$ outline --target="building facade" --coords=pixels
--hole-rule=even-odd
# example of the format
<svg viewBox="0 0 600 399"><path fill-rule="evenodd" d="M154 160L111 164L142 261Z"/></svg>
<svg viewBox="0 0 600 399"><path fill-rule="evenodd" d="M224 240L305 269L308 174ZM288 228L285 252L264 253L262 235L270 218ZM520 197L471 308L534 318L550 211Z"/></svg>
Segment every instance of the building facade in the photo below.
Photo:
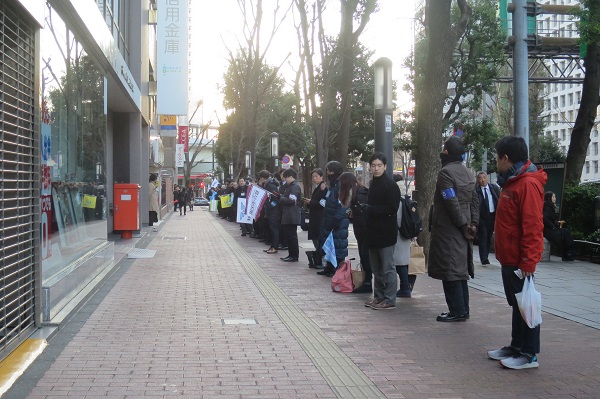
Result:
<svg viewBox="0 0 600 399"><path fill-rule="evenodd" d="M150 164L160 169L161 155L151 156L150 127L156 120L156 96L151 96L156 67L154 26L151 21L155 0L5 0L0 3L0 52L4 60L0 65L0 90L3 100L0 104L0 170L3 187L0 196L0 205L3 215L0 225L1 244L0 339L0 359L8 354L34 330L56 318L69 302L103 271L114 264L114 183L134 183L140 186L139 211L142 224L148 221L147 187Z"/></svg>
<svg viewBox="0 0 600 399"><path fill-rule="evenodd" d="M565 156L567 154L575 121L581 100L582 87L581 83L562 82L558 83L546 83L544 90L544 110L541 116L547 121L545 135L553 137L559 141L561 150ZM536 33L542 36L569 38L575 38L579 36L575 20L571 16L563 15L542 14L537 17ZM586 159L581 176L581 181L591 181L600 179L600 155L599 151L600 141L599 129L600 117L597 117L596 122L592 130ZM582 78L584 73L577 65L570 65L570 60L562 60L557 63L547 63L553 76L559 76L562 72L568 77ZM580 2L574 0L545 0L540 3L556 5L576 5Z"/></svg>

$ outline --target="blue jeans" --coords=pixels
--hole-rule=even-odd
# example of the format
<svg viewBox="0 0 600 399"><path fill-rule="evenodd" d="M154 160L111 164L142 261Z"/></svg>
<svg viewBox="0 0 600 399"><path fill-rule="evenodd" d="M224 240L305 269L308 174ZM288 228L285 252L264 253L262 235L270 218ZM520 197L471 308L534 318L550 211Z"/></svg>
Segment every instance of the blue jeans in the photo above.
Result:
<svg viewBox="0 0 600 399"><path fill-rule="evenodd" d="M512 266L502 266L502 277L506 298L508 303L512 308L512 317L511 346L518 349L523 353L532 355L540 352L540 324L532 329L527 324L523 319L519 310L515 294L522 291L525 279L519 279L514 272L519 268Z"/></svg>

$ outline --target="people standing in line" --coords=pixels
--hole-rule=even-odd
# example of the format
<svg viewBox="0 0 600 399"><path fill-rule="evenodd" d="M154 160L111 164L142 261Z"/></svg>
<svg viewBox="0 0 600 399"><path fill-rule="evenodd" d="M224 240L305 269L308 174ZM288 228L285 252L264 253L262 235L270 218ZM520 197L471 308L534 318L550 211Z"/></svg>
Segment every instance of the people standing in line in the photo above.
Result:
<svg viewBox="0 0 600 399"><path fill-rule="evenodd" d="M515 294L522 291L525 279L534 277L534 273L543 251L543 232L544 228L543 215L544 186L547 180L547 175L543 170L539 170L528 158L528 148L523 138L509 136L501 139L495 144L497 169L499 174L498 181L502 189L498 204L495 228L495 255L501 265L502 278L507 302L512 308L512 325L510 345L496 350L488 351L488 357L499 361L502 366L512 369L534 368L539 366L537 355L540 351L540 325L530 328L524 320L518 307Z"/></svg>
<svg viewBox="0 0 600 399"><path fill-rule="evenodd" d="M160 211L158 201L158 187L156 183L157 179L157 174L151 174L149 178L148 191L149 189L149 226L153 226L154 223L158 222L158 215Z"/></svg>
<svg viewBox="0 0 600 399"><path fill-rule="evenodd" d="M559 246L563 261L572 261L575 259L573 238L570 230L564 227L565 221L558 220L556 202L556 196L552 191L547 191L544 196L543 216L544 226L544 237L552 243Z"/></svg>
<svg viewBox="0 0 600 399"><path fill-rule="evenodd" d="M315 250L306 252L308 259L310 268L322 268L322 258L320 255L319 239L322 225L324 208L321 203L321 200L325 199L328 189L326 184L324 181L324 174L322 169L318 168L312 171L311 174L312 181L314 188L310 198L304 198L304 202L309 211L309 216L308 239L312 241Z"/></svg>
<svg viewBox="0 0 600 399"><path fill-rule="evenodd" d="M340 240L344 240L342 231L335 232L336 225L340 229L340 224L336 221L336 215L340 212L341 204L339 200L340 187L339 178L343 172L342 164L337 161L330 161L326 166L325 172L328 180L328 191L325 196L325 198L320 200L320 204L324 207L322 228L320 232L319 245L320 250L319 255L324 255L322 248L328 236L333 230L334 245L336 241L336 235L338 235L338 245L341 249L339 254L336 246L336 260L338 264L334 265L329 262L316 274L330 277L334 275L336 269L339 263L344 260L347 255L347 230L345 235L346 245L346 254L341 251L343 244Z"/></svg>
<svg viewBox="0 0 600 399"><path fill-rule="evenodd" d="M240 178L238 181L238 185L235 191L234 198L234 205L236 210L235 214L237 215L237 212L239 212L238 205L238 199L243 198L241 199L246 199L247 195L247 188L246 182L244 178ZM251 223L240 223L241 231L241 236L244 236L253 234L253 228ZM237 221L237 216L236 219Z"/></svg>
<svg viewBox="0 0 600 399"><path fill-rule="evenodd" d="M383 153L376 152L369 159L370 168L373 178L369 186L367 205L363 206L366 211L366 220L367 244L369 248L369 257L374 278L374 298L364 305L377 310L395 309L397 285L397 276L394 261L394 251L398 235L397 213L400 200L400 190L391 177L385 174L387 159Z"/></svg>
<svg viewBox="0 0 600 399"><path fill-rule="evenodd" d="M417 276L413 274L409 275L409 268L411 239L407 239L402 236L398 229L398 236L394 251L394 262L400 285L399 289L396 294L396 297L409 298L412 296L412 290L416 281ZM405 200L401 195L400 200L399 208L397 212L397 225L401 227L403 212L403 202ZM403 179L401 175L397 174L393 176L401 192L404 185L402 182Z"/></svg>
<svg viewBox="0 0 600 399"><path fill-rule="evenodd" d="M478 245L480 261L482 265L490 264L489 255L494 229L497 205L500 194L500 190L498 186L488 182L488 175L482 171L477 174L477 193L479 198L480 204L479 220L477 228Z"/></svg>
<svg viewBox="0 0 600 399"><path fill-rule="evenodd" d="M368 203L368 188L356 180L354 185L349 217L353 225L354 234L357 242L359 257L360 261L365 277L362 285L354 289L353 293L372 293L372 271L370 263L369 252L366 240L366 211L359 205Z"/></svg>
<svg viewBox="0 0 600 399"><path fill-rule="evenodd" d="M193 211L194 194L193 187L191 186L187 189L186 194L186 203L189 208L190 211Z"/></svg>
<svg viewBox="0 0 600 399"><path fill-rule="evenodd" d="M180 215L186 215L187 209L186 205L187 195L186 187L182 185L181 189L178 194L178 200Z"/></svg>
<svg viewBox="0 0 600 399"><path fill-rule="evenodd" d="M266 207L265 215L268 222L269 232L269 237L266 244L271 246L266 250L263 251L269 254L276 254L278 251L280 232L280 225L281 217L279 207L279 182L275 179L271 177L268 171L264 170L260 172L260 180L264 180L264 189L270 193L268 198L265 203L264 207Z"/></svg>
<svg viewBox="0 0 600 399"><path fill-rule="evenodd" d="M179 185L175 184L174 187L173 195L174 211L175 212L177 211L179 203L179 199L180 189Z"/></svg>
<svg viewBox="0 0 600 399"><path fill-rule="evenodd" d="M479 218L479 203L475 187L475 178L473 174L461 161L465 150L460 138L451 135L444 144L443 151L440 155L442 167L438 174L434 195L431 222L431 237L428 264L428 276L442 281L448 311L439 315L436 320L442 322L466 321L470 316L468 287L467 281L473 273L472 242L476 233L476 228Z"/></svg>
<svg viewBox="0 0 600 399"><path fill-rule="evenodd" d="M287 239L285 234L281 225L282 212L283 208L280 206L278 207L279 217L279 246L276 248L279 250L288 250ZM275 178L279 181L280 184L278 189L279 197L285 192L286 188L286 181L283 177L283 168L274 174Z"/></svg>
<svg viewBox="0 0 600 399"><path fill-rule="evenodd" d="M299 246L298 241L297 228L300 223L301 214L300 203L302 196L302 191L300 186L297 181L297 172L292 168L283 171L283 177L285 180L285 190L279 199L279 203L282 208L281 226L286 239L289 250L288 256L280 258L283 262L298 262L299 258Z"/></svg>

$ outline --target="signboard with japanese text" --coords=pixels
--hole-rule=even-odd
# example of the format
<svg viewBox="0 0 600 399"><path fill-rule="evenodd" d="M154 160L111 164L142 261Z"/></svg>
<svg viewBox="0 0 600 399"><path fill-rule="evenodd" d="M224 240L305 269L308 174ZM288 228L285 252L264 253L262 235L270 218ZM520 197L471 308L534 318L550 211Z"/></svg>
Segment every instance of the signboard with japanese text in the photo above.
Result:
<svg viewBox="0 0 600 399"><path fill-rule="evenodd" d="M178 144L180 144L184 145L184 151L185 153L189 152L188 144L189 142L189 127L187 126L179 126L178 129Z"/></svg>
<svg viewBox="0 0 600 399"><path fill-rule="evenodd" d="M157 41L158 76L157 110L158 114L179 115L187 115L188 99L188 36L189 32L188 23L188 0L158 0Z"/></svg>
<svg viewBox="0 0 600 399"><path fill-rule="evenodd" d="M185 162L184 144L176 144L176 167L183 167Z"/></svg>

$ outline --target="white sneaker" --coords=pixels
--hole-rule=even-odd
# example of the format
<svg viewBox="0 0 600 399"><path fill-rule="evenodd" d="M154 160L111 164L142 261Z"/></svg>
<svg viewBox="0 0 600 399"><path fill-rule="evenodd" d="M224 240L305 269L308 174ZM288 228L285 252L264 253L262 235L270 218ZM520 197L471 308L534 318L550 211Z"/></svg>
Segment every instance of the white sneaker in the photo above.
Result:
<svg viewBox="0 0 600 399"><path fill-rule="evenodd" d="M536 368L540 366L535 355L531 355L520 353L522 354L506 359L500 360L500 364L504 367L511 369L521 369Z"/></svg>

